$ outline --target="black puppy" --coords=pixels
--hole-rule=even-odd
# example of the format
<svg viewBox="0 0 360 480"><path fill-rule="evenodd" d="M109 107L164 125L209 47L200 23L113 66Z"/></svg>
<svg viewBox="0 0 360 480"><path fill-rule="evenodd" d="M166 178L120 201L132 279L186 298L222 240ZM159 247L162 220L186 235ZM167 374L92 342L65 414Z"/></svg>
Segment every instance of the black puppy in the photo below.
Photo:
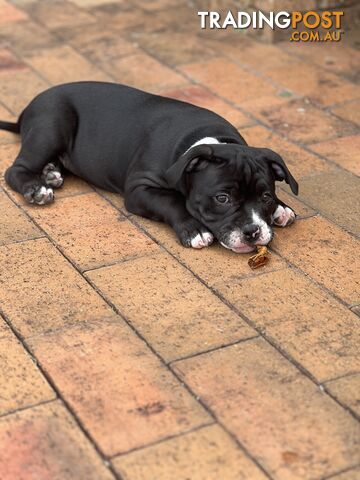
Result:
<svg viewBox="0 0 360 480"><path fill-rule="evenodd" d="M237 252L250 252L258 245L266 245L272 238L271 224L286 226L294 221L295 213L275 196L275 180L285 180L296 195L299 187L281 157L270 149L249 147L235 128L223 118L208 110L186 103L150 94L123 85L95 82L79 82L54 87L37 96L23 111L17 124L0 121L0 127L21 134L22 147L13 165L6 171L5 179L14 190L23 194L28 202L43 205L53 201L53 189L62 186L64 168L101 188L124 194L126 208L132 213L167 223L173 227L183 245L199 248L211 245L214 235L223 246Z"/></svg>

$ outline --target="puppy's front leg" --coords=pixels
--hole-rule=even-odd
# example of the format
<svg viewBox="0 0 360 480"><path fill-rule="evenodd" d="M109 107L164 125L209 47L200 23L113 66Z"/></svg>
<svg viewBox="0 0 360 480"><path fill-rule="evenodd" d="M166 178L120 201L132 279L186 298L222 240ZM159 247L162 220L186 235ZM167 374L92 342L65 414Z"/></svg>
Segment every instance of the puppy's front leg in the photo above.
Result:
<svg viewBox="0 0 360 480"><path fill-rule="evenodd" d="M214 238L211 232L197 220L190 215L186 209L184 197L179 193L175 191L152 187L141 186L125 194L125 205L128 211L147 218L167 223L173 228L183 246L199 249L208 246L212 243Z"/></svg>
<svg viewBox="0 0 360 480"><path fill-rule="evenodd" d="M272 216L273 222L274 225L282 227L285 227L292 224L295 220L296 219L296 215L294 211L288 206L283 202L277 198L276 197L277 206Z"/></svg>

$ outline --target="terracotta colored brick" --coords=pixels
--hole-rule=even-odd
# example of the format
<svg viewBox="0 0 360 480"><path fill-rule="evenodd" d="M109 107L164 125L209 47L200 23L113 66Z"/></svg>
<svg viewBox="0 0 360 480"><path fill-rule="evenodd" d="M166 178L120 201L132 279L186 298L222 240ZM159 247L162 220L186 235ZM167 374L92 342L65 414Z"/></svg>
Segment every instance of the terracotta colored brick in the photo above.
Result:
<svg viewBox="0 0 360 480"><path fill-rule="evenodd" d="M358 273L360 268L358 255L354 255L358 247L357 241L338 227L324 219L320 217L313 217L294 224L291 228L282 230L282 235L277 235L272 244L274 249L318 282L349 304L355 304L359 302L359 284Z"/></svg>
<svg viewBox="0 0 360 480"><path fill-rule="evenodd" d="M4 72L15 72L20 70L26 70L28 67L22 62L13 55L9 50L5 49L0 49L0 75ZM1 4L0 7L1 9Z"/></svg>
<svg viewBox="0 0 360 480"><path fill-rule="evenodd" d="M126 317L166 361L190 355L256 335L254 331L187 271L167 254L160 254L89 272L87 276Z"/></svg>
<svg viewBox="0 0 360 480"><path fill-rule="evenodd" d="M5 24L16 22L18 22L26 19L27 15L21 10L15 7L6 1L4 0L0 0L0 25Z"/></svg>
<svg viewBox="0 0 360 480"><path fill-rule="evenodd" d="M268 70L267 75L274 81L298 94L308 97L313 101L322 105L329 106L339 102L339 98L342 102L358 98L359 92L358 87L347 81L339 78L338 76L321 69L317 66L312 66L298 61L296 64L291 65L291 68L286 68L282 65Z"/></svg>
<svg viewBox="0 0 360 480"><path fill-rule="evenodd" d="M0 400L0 416L20 408L28 407L37 403L55 398L55 394L44 378L23 347L10 330L0 318L1 323L0 334L0 353L1 351L0 374L1 393Z"/></svg>
<svg viewBox="0 0 360 480"><path fill-rule="evenodd" d="M103 452L110 456L128 451L208 423L211 419L206 412L126 324L119 319L111 323L105 322L72 328L59 333L36 337L30 340L31 347L41 364L52 378L56 379L56 384Z"/></svg>
<svg viewBox="0 0 360 480"><path fill-rule="evenodd" d="M323 156L335 162L340 166L360 176L360 135L353 135L355 136L344 137L308 146L310 149Z"/></svg>
<svg viewBox="0 0 360 480"><path fill-rule="evenodd" d="M19 54L27 53L42 48L49 48L59 43L59 40L46 29L38 24L29 20L20 22L1 25L0 38L5 45Z"/></svg>
<svg viewBox="0 0 360 480"><path fill-rule="evenodd" d="M0 285L0 301L3 311L7 315L14 326L24 336L36 335L55 328L81 321L89 321L110 316L113 312L107 305L51 244L46 239L39 239L0 247L0 268L2 281Z"/></svg>
<svg viewBox="0 0 360 480"><path fill-rule="evenodd" d="M299 57L311 62L332 72L347 77L348 79L356 81L358 73L360 69L360 63L357 50L347 45L343 41L336 43L333 42L321 43L297 42L297 43L286 41L287 42L282 42L281 47L289 53L295 61L294 56Z"/></svg>
<svg viewBox="0 0 360 480"><path fill-rule="evenodd" d="M113 463L116 469L124 480L130 479L135 480L179 480L216 480L220 478L228 480L244 480L248 479L257 480L265 480L265 476L245 455L236 445L234 441L217 425L212 425L196 431L129 454L114 459Z"/></svg>
<svg viewBox="0 0 360 480"><path fill-rule="evenodd" d="M68 46L62 46L49 49L45 49L26 56L25 59L28 63L52 84L57 84L75 81L85 80L108 81L111 79L104 73L95 67L84 58Z"/></svg>
<svg viewBox="0 0 360 480"><path fill-rule="evenodd" d="M178 100L187 102L210 110L222 116L235 126L239 127L251 125L253 121L241 112L216 96L206 89L200 86L192 85L178 89L161 92L161 94Z"/></svg>
<svg viewBox="0 0 360 480"><path fill-rule="evenodd" d="M122 58L116 59L106 68L107 72L115 77L119 82L142 89L153 91L157 91L161 89L184 85L186 81L183 77L146 54L138 54Z"/></svg>
<svg viewBox="0 0 360 480"><path fill-rule="evenodd" d="M214 52L208 47L199 41L199 39L195 34L191 35L187 32L176 32L169 30L165 30L167 31L146 34L139 37L139 44L144 50L166 64L172 66L180 65L186 63L191 63L199 61L203 61L214 56ZM173 48L175 44L177 48Z"/></svg>
<svg viewBox="0 0 360 480"><path fill-rule="evenodd" d="M220 280L222 281L237 282L241 278L256 275L263 273L263 269L251 270L248 264L250 254L237 254L226 249L217 243L208 248L198 250L190 248L186 248L181 245L174 232L170 227L164 224L138 217L134 217L134 221L143 227L147 232L167 249L193 272L204 280L208 284L212 286ZM266 269L270 271L284 268L286 264L279 256L274 253L269 264Z"/></svg>
<svg viewBox="0 0 360 480"><path fill-rule="evenodd" d="M96 191L103 197L107 199L114 207L122 211L120 212L127 216L131 215L126 209L124 205L124 197L123 197L119 194L107 191L96 187Z"/></svg>
<svg viewBox="0 0 360 480"><path fill-rule="evenodd" d="M272 110L277 110L281 108L285 108L294 100L298 99L299 97L293 93L286 89L280 89L275 93L277 94L255 97L251 98L242 102L241 103L241 109L246 112L253 117L264 122L267 120L266 113Z"/></svg>
<svg viewBox="0 0 360 480"><path fill-rule="evenodd" d="M64 176L64 183L62 188L56 190L55 195L55 199L59 199L81 194L93 192L92 186L85 181L80 178L73 175L69 172L66 172Z"/></svg>
<svg viewBox="0 0 360 480"><path fill-rule="evenodd" d="M0 130L0 153L1 151L1 146L2 144L13 143L17 141L18 139L18 135L12 133L4 130ZM0 119L4 121L16 121L16 119L5 107L0 104ZM2 169L2 160L0 156L0 178L2 173L1 167Z"/></svg>
<svg viewBox="0 0 360 480"><path fill-rule="evenodd" d="M355 234L360 234L360 199L359 195L360 189L360 178L344 171L325 173L302 180L301 185L301 197L309 204L324 214L337 224L345 228L346 230Z"/></svg>
<svg viewBox="0 0 360 480"><path fill-rule="evenodd" d="M223 282L219 281L216 287L225 297L229 301L254 322L256 326L272 339L293 358L309 371L320 381L356 371L360 367L359 348L360 333L356 327L357 319L349 310L317 287L304 276L289 269L287 269L244 280L240 282ZM256 292L256 303L253 296L250 292Z"/></svg>
<svg viewBox="0 0 360 480"><path fill-rule="evenodd" d="M317 212L310 207L306 205L293 195L282 189L285 185L280 183L281 187L277 187L277 194L278 198L288 205L294 210L296 214L298 219L306 218L315 215ZM276 231L280 236L281 230L276 229ZM300 189L302 185L302 181L300 187Z"/></svg>
<svg viewBox="0 0 360 480"><path fill-rule="evenodd" d="M107 5L102 5L92 9L92 15L98 19L100 23L107 26L107 28L112 28L123 35L125 30L130 29L136 32L143 32L143 27L145 24L145 20L140 9L136 9L128 4L126 9L124 5L118 2Z"/></svg>
<svg viewBox="0 0 360 480"><path fill-rule="evenodd" d="M224 98L231 101L235 104L241 106L242 101L247 100L252 97L266 96L275 93L275 88L264 80L240 68L240 67L226 59L214 59L206 62L200 62L179 67L181 71L193 79L209 88L215 93Z"/></svg>
<svg viewBox="0 0 360 480"><path fill-rule="evenodd" d="M2 103L16 115L18 116L31 100L39 93L47 89L49 85L32 71L23 71L16 73L12 72L2 74L0 84L0 95Z"/></svg>
<svg viewBox="0 0 360 480"><path fill-rule="evenodd" d="M70 0L71 2L72 3L84 8L95 7L101 5L105 5L113 2L113 0Z"/></svg>
<svg viewBox="0 0 360 480"><path fill-rule="evenodd" d="M147 11L155 11L167 8L178 5L178 1L176 0L134 0L134 4L137 5Z"/></svg>
<svg viewBox="0 0 360 480"><path fill-rule="evenodd" d="M256 339L180 362L174 365L178 373L191 388L271 475L280 480L291 479L320 478L353 465L358 451L359 426L353 418L262 339Z"/></svg>
<svg viewBox="0 0 360 480"><path fill-rule="evenodd" d="M333 168L323 160L320 159L316 156L311 154L294 144L281 138L281 137L261 126L255 126L248 128L242 129L241 133L249 145L256 147L266 147L271 149L280 154L288 166L292 173L298 180L305 176L319 172L325 171ZM301 190L301 182L300 184L300 192Z"/></svg>
<svg viewBox="0 0 360 480"><path fill-rule="evenodd" d="M28 206L27 211L36 221L57 243L63 252L83 270L134 258L158 251L159 247L129 222L112 206L95 192L61 199L46 208Z"/></svg>
<svg viewBox="0 0 360 480"><path fill-rule="evenodd" d="M355 123L359 125L360 125L360 100L356 100L356 101L349 103L345 103L344 105L340 105L333 108L332 107L332 112L336 115L347 120Z"/></svg>
<svg viewBox="0 0 360 480"><path fill-rule="evenodd" d="M52 0L51 3L47 2L38 2L29 4L28 8L31 12L31 16L41 24L46 25L47 29L54 30L64 27L75 27L95 22L96 20L93 16L82 9L78 8L74 3L66 2L59 0Z"/></svg>
<svg viewBox="0 0 360 480"><path fill-rule="evenodd" d="M341 402L351 409L360 416L360 374L338 378L337 380L331 381L326 384L326 388Z"/></svg>
<svg viewBox="0 0 360 480"><path fill-rule="evenodd" d="M246 41L241 40L234 45L227 45L225 55L236 62L259 72L264 73L277 67L282 67L283 69L286 64L287 68L291 68L295 63L299 63L299 60L288 54L275 45L261 43L247 38ZM221 53L221 44L218 44L217 52Z"/></svg>
<svg viewBox="0 0 360 480"><path fill-rule="evenodd" d="M11 166L17 155L20 149L20 143L6 143L4 144L0 144L0 183L3 188L5 185L4 174L7 168ZM15 120L10 118L9 121Z"/></svg>
<svg viewBox="0 0 360 480"><path fill-rule="evenodd" d="M294 100L277 106L270 105L269 107L265 107L260 111L252 113L280 134L291 139L301 143L313 143L332 139L339 136L351 135L356 132L356 127L352 124L342 120L309 104L309 103L303 100Z"/></svg>
<svg viewBox="0 0 360 480"><path fill-rule="evenodd" d="M0 419L0 476L2 480L35 480L39 479L46 480L70 480L75 478L91 480L110 480L115 479L104 465L102 460L84 436L67 411L57 401L49 404L40 406L11 415Z"/></svg>
<svg viewBox="0 0 360 480"><path fill-rule="evenodd" d="M68 42L79 52L92 62L96 63L101 67L107 67L113 60L127 55L136 53L138 50L133 43L128 42L119 36L117 32L109 29L104 30L102 23L97 23L72 29L64 30L61 35L64 40Z"/></svg>
<svg viewBox="0 0 360 480"><path fill-rule="evenodd" d="M36 227L21 211L21 210L14 205L4 192L0 192L0 223L1 227L0 232L0 245L13 242L34 238L42 236L42 234Z"/></svg>
<svg viewBox="0 0 360 480"><path fill-rule="evenodd" d="M330 478L333 480L358 480L358 479L360 475L360 468L357 468L348 470L347 471L333 477Z"/></svg>

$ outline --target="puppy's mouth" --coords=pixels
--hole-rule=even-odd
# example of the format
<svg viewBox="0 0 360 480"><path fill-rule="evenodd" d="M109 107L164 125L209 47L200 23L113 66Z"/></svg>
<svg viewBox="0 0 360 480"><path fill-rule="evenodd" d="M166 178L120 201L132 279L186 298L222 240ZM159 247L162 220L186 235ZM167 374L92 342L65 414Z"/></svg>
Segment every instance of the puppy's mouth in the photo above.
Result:
<svg viewBox="0 0 360 480"><path fill-rule="evenodd" d="M249 253L254 251L258 245L268 245L271 241L273 237L273 232L270 226L265 223L259 227L260 232L259 236L255 239L251 241L247 240L244 234L241 229L235 229L220 236L219 243L224 247L231 250L236 253Z"/></svg>
<svg viewBox="0 0 360 480"><path fill-rule="evenodd" d="M220 240L220 244L224 247L231 250L236 253L248 253L253 251L256 249L256 245L255 244L249 245L251 244L241 244L237 246L232 246L228 245L221 241Z"/></svg>

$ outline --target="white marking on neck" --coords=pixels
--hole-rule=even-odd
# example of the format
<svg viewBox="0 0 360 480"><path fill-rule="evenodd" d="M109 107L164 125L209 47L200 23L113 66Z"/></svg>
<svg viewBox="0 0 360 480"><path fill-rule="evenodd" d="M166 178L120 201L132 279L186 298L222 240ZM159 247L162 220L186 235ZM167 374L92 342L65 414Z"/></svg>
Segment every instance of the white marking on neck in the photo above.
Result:
<svg viewBox="0 0 360 480"><path fill-rule="evenodd" d="M217 139L214 137L204 137L196 142L188 148L185 152L186 153L192 148L193 148L199 145L206 144L218 144L222 143L223 144L227 142L221 142Z"/></svg>

